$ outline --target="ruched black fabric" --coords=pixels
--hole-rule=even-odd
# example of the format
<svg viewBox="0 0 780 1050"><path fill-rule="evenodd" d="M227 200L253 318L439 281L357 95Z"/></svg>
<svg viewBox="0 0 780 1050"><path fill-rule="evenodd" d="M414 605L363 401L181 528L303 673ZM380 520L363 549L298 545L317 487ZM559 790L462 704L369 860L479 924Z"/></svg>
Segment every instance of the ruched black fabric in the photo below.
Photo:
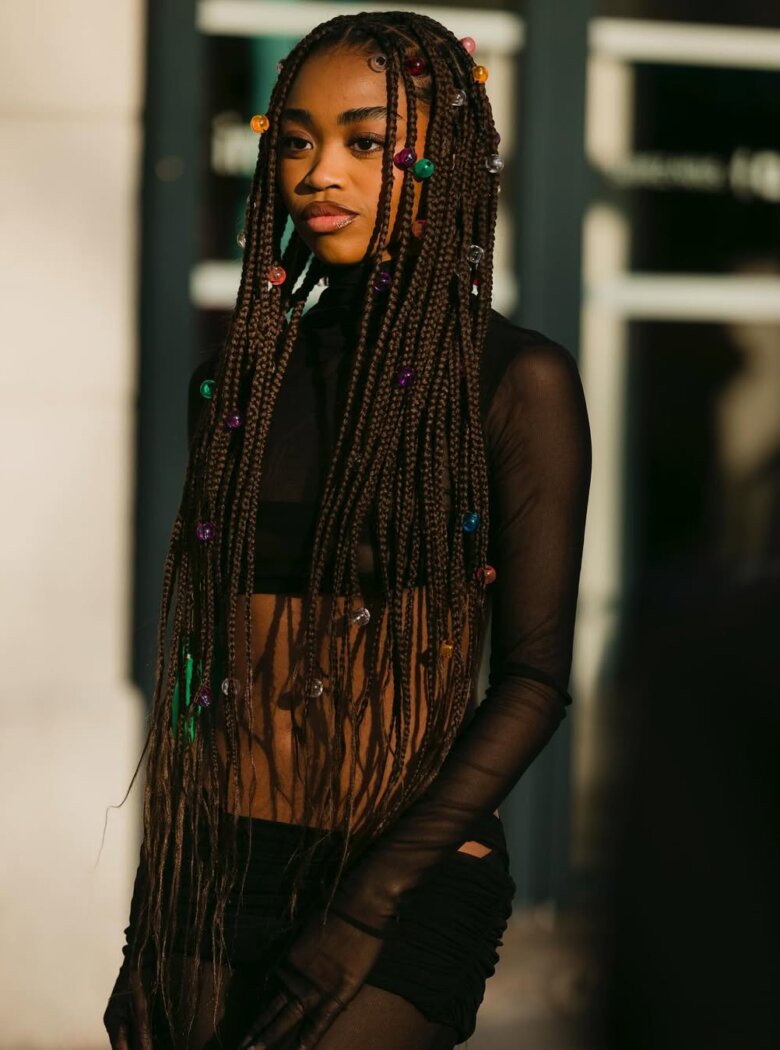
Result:
<svg viewBox="0 0 780 1050"><path fill-rule="evenodd" d="M396 925L386 938L378 960L366 979L366 983L399 995L413 1004L428 1020L456 1028L459 1043L472 1035L488 978L493 975L517 888L509 872L509 860L503 823L491 812L472 827L473 838L492 849L484 858L453 849L427 881L404 899ZM231 893L226 912L226 954L232 968L267 974L295 936L297 925L284 918L291 880L290 858L298 838L298 829L290 824L256 818L240 818L238 833L241 871L247 857L249 862L242 892ZM308 873L304 897L316 901L339 843L337 834ZM180 902L183 915L189 905L189 890L185 881ZM197 950L202 960L211 960L210 946L206 942ZM193 949L181 940L173 945L174 951L185 953Z"/></svg>

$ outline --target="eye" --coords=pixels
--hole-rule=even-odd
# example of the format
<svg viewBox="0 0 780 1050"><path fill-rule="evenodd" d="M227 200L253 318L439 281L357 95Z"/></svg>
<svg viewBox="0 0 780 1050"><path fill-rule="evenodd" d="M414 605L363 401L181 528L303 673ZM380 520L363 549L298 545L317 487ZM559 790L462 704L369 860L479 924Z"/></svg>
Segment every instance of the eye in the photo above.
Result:
<svg viewBox="0 0 780 1050"><path fill-rule="evenodd" d="M290 149L294 152L301 151L308 143L308 141L296 135L288 135L280 137L280 145L284 148Z"/></svg>
<svg viewBox="0 0 780 1050"><path fill-rule="evenodd" d="M369 155L382 152L384 145L384 140L381 136L363 133L355 136L350 142L350 146L359 146L360 148L356 149L356 153L364 155Z"/></svg>

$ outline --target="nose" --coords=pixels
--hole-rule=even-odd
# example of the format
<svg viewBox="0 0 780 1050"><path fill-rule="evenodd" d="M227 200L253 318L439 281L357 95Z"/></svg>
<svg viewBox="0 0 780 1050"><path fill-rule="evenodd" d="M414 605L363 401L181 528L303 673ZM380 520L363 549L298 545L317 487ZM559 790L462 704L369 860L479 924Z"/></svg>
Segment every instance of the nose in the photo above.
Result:
<svg viewBox="0 0 780 1050"><path fill-rule="evenodd" d="M328 148L325 144L312 151L310 165L302 181L310 190L319 191L334 187L343 187L344 179L343 168L338 159L338 147Z"/></svg>

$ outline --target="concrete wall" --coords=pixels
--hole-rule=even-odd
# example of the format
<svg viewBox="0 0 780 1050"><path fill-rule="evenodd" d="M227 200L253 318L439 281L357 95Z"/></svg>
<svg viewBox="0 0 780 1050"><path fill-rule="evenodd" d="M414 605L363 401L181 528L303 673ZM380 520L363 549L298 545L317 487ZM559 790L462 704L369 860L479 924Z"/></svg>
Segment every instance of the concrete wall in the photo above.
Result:
<svg viewBox="0 0 780 1050"><path fill-rule="evenodd" d="M141 147L143 4L138 0L4 0L0 6L0 299L3 329L0 380L0 663L0 829L0 1048L90 1049L108 1045L100 1019L118 968L136 858L139 790L120 811L110 811L105 845L97 866L106 807L121 801L142 745L143 704L128 682L132 463L137 303L136 279Z"/></svg>

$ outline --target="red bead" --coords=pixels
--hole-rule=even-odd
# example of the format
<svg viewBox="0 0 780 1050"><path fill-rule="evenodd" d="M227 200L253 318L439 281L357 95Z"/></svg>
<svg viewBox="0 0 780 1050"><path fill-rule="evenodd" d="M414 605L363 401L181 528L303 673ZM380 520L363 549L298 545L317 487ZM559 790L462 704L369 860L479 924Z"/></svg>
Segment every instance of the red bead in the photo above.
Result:
<svg viewBox="0 0 780 1050"><path fill-rule="evenodd" d="M276 286L283 284L286 279L286 272L282 266L278 264L274 264L268 269L267 278L270 283Z"/></svg>
<svg viewBox="0 0 780 1050"><path fill-rule="evenodd" d="M475 572L475 578L486 584L493 583L497 575L495 568L488 564L478 567Z"/></svg>
<svg viewBox="0 0 780 1050"><path fill-rule="evenodd" d="M427 64L425 60L422 56L415 56L405 59L405 69L413 76L423 75L427 70Z"/></svg>

